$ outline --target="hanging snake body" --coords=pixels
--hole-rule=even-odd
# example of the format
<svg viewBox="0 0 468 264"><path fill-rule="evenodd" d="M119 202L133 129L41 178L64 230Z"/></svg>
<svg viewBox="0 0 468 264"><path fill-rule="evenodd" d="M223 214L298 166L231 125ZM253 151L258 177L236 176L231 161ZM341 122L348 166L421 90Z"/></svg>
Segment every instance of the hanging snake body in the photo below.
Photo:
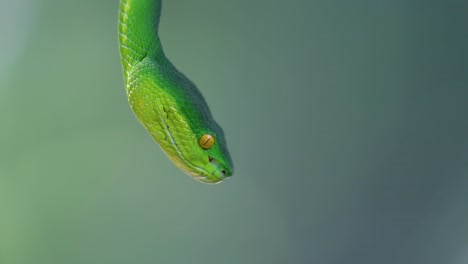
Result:
<svg viewBox="0 0 468 264"><path fill-rule="evenodd" d="M158 34L158 27L161 10L161 0L121 0L119 15L119 39L121 59L126 89L129 103L136 117L160 146L165 153L180 169L200 182L209 183L217 183L233 174L233 165L227 147L223 130L214 120L206 102L200 92L192 82L173 66L164 54Z"/></svg>

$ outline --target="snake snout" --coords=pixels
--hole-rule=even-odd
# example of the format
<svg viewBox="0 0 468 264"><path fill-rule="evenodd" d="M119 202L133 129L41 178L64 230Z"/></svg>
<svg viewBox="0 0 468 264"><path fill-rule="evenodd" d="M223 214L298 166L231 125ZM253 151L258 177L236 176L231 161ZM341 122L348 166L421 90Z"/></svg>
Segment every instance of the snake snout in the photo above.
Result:
<svg viewBox="0 0 468 264"><path fill-rule="evenodd" d="M217 175L222 178L226 178L232 175L232 174L227 166L218 160L210 156L209 159L209 163L213 166L215 170L214 174Z"/></svg>

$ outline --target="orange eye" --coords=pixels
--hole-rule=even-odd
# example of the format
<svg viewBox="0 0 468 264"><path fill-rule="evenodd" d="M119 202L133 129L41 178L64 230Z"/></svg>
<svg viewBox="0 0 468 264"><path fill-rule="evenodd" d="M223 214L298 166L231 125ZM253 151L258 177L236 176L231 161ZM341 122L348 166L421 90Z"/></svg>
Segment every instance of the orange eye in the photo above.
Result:
<svg viewBox="0 0 468 264"><path fill-rule="evenodd" d="M214 137L212 135L208 134L205 134L201 136L198 142L199 142L199 145L204 149L209 149L214 145L215 141Z"/></svg>

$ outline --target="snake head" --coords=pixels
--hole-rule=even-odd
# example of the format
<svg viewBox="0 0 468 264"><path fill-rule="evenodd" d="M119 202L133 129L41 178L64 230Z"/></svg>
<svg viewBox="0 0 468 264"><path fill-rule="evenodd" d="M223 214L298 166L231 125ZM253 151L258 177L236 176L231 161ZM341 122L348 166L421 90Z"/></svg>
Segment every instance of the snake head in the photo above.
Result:
<svg viewBox="0 0 468 264"><path fill-rule="evenodd" d="M190 147L185 146L186 151L177 153L180 155L170 155L171 151L165 151L167 155L174 163L178 167L187 174L199 182L210 184L216 184L221 182L232 175L234 171L231 159L226 147L226 143L222 132L217 136L213 132L209 134L205 133L198 137L198 140L193 140Z"/></svg>
<svg viewBox="0 0 468 264"><path fill-rule="evenodd" d="M196 176L199 181L207 183L216 183L220 182L226 178L230 177L233 173L233 166L228 152L226 146L224 139L224 134L221 133L222 137L216 137L210 134L203 134L198 141L200 147L204 150L205 154L203 155L205 159L208 155L208 163L204 162L203 168L207 175L202 175Z"/></svg>
<svg viewBox="0 0 468 264"><path fill-rule="evenodd" d="M233 175L233 166L229 154L223 151L218 142L209 149L205 149L194 144L192 151L188 156L171 155L172 151L165 151L167 155L173 162L173 163L188 175L200 182L210 184L216 184Z"/></svg>
<svg viewBox="0 0 468 264"><path fill-rule="evenodd" d="M230 155L227 148L223 130L215 121L203 97L193 83L175 69L166 65L160 65L149 59L145 59L132 70L127 85L127 93L131 107L136 116L169 158L184 172L200 182L215 184L233 175L233 167Z"/></svg>

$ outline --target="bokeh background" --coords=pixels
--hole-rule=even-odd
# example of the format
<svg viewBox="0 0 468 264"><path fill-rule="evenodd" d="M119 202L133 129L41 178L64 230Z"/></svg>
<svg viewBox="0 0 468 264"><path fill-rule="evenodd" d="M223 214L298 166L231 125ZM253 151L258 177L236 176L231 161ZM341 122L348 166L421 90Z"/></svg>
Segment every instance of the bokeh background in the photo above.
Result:
<svg viewBox="0 0 468 264"><path fill-rule="evenodd" d="M203 185L187 177L171 163L135 119L126 101L117 44L118 1L0 0L0 247L0 264L101 263L381 263L468 264L468 21L466 1L412 1L246 0L228 1L206 0L164 0L160 34L166 53L176 66L196 83L205 96L215 117L224 128L236 169L233 178L216 186Z"/></svg>

